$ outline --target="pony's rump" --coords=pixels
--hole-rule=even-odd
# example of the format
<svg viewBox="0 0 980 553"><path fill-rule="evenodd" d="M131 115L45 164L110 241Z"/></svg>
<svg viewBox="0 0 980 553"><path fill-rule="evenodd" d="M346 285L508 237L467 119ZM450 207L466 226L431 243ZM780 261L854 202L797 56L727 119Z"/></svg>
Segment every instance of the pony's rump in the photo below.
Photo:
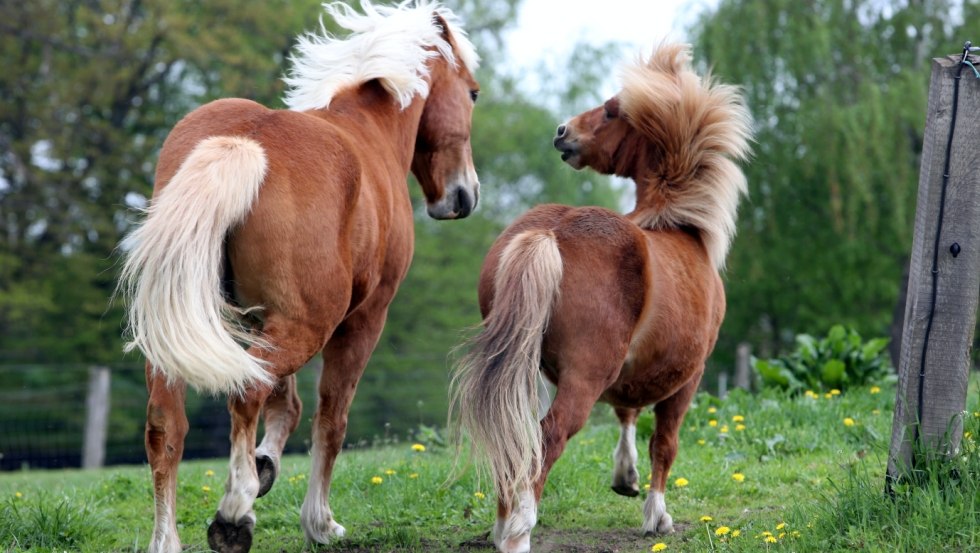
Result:
<svg viewBox="0 0 980 553"><path fill-rule="evenodd" d="M165 373L170 380L179 378L197 389L212 393L240 393L250 385L272 383L263 361L248 353L243 346L267 347L263 340L248 329L242 320L243 310L226 301L222 288L224 241L229 230L242 223L257 197L267 169L266 155L260 143L244 137L217 136L203 140L192 150L169 182L152 200L145 220L123 243L126 257L118 287L129 298L127 351L139 349L156 370Z"/></svg>

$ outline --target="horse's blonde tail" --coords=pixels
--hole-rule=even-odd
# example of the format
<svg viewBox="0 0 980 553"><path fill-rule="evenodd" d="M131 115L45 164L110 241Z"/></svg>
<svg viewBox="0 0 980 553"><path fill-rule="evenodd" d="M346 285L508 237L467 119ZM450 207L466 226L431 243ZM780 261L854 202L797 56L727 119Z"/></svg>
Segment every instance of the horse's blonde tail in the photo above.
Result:
<svg viewBox="0 0 980 553"><path fill-rule="evenodd" d="M540 371L542 340L558 295L563 269L557 240L551 231L531 230L516 235L506 246L500 258L496 274L492 307L479 333L471 340L468 352L455 367L451 388L451 417L460 441L464 432L470 436L475 454L487 460L499 499L513 502L522 490L527 490L540 475L542 468L542 449L537 394Z"/></svg>
<svg viewBox="0 0 980 553"><path fill-rule="evenodd" d="M127 251L117 290L129 298L128 331L131 341L126 344L125 351L139 349L156 370L163 372L169 380L182 379L197 389L212 393L241 393L252 384L271 384L271 377L265 369L266 363L244 350L246 346L270 347L261 338L249 330L241 319L244 311L226 301L222 291L223 245L227 232L245 219L257 197L267 169L267 160L262 146L248 138L222 136L205 139L195 147L169 182L151 202L145 221L123 241L122 248Z"/></svg>

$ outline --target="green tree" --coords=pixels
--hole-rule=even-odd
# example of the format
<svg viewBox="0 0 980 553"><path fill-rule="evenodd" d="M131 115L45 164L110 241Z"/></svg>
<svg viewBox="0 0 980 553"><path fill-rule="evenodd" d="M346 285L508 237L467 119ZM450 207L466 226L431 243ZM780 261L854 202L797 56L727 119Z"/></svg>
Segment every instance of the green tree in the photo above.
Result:
<svg viewBox="0 0 980 553"><path fill-rule="evenodd" d="M790 342L797 332L823 333L836 322L851 325L868 335L887 334L902 281L903 268L911 247L917 180L929 75L929 59L960 50L965 21L976 21L979 6L971 2L897 2L826 0L799 2L787 0L722 0L716 9L705 14L695 29L696 54L723 80L742 85L756 121L755 157L746 167L751 193L740 212L739 229L728 264L729 311L719 344L719 358L726 359L740 340L758 344L763 356Z"/></svg>

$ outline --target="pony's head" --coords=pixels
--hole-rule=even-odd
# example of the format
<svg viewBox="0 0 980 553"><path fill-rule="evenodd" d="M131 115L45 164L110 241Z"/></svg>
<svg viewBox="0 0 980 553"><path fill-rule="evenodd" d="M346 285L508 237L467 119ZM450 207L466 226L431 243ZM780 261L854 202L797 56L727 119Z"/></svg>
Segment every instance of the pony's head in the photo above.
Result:
<svg viewBox="0 0 980 553"><path fill-rule="evenodd" d="M475 54L464 34L440 13L435 13L434 23L440 30L440 38L448 47L451 55L443 54L429 63L429 93L422 115L416 141L411 170L421 185L426 201L428 214L435 219L453 219L467 217L478 203L480 184L473 164L470 138L472 112L479 93L479 86L472 73L475 69Z"/></svg>
<svg viewBox="0 0 980 553"><path fill-rule="evenodd" d="M709 76L701 77L691 69L689 46L679 44L662 44L650 57L625 66L622 76L623 90L602 105L581 114L558 127L554 145L568 164L577 169L589 167L601 173L633 178L637 187L637 206L628 217L642 227L652 229L687 227L698 231L714 264L721 268L734 232L738 199L747 189L744 176L733 160L745 160L750 153L751 117L737 87L714 83Z"/></svg>
<svg viewBox="0 0 980 553"><path fill-rule="evenodd" d="M403 111L420 99L424 100L411 168L422 187L430 216L437 219L464 218L476 207L480 186L472 161L470 142L471 114L480 87L473 76L478 64L478 56L454 14L448 9L428 0L405 1L395 6L375 6L368 0L361 0L361 13L341 1L324 5L327 14L342 28L351 32L344 38L333 37L326 30L301 36L291 59L293 66L285 81L290 87L284 100L291 109L300 111L326 109L340 91L374 80L384 88Z"/></svg>

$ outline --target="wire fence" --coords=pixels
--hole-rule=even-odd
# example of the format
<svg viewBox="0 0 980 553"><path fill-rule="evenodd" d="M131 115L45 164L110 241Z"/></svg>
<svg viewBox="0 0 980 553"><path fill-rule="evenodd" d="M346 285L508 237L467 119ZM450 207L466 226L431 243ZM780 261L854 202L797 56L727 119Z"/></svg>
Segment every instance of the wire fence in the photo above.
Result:
<svg viewBox="0 0 980 553"><path fill-rule="evenodd" d="M16 470L24 468L61 468L82 466L90 365L0 365L0 470ZM360 447L408 439L423 426L441 426L445 423L447 378L444 360L426 359L398 360L404 368L397 372L366 369L350 412L346 447ZM104 452L105 465L145 463L144 435L147 394L143 366L135 365L111 366ZM185 442L184 459L224 457L228 455L230 424L225 398L205 396L188 390L186 412L191 426ZM316 404L317 386L321 363L316 359L297 373L298 389L304 407L300 426L289 438L286 449L290 454L309 450L311 418Z"/></svg>

